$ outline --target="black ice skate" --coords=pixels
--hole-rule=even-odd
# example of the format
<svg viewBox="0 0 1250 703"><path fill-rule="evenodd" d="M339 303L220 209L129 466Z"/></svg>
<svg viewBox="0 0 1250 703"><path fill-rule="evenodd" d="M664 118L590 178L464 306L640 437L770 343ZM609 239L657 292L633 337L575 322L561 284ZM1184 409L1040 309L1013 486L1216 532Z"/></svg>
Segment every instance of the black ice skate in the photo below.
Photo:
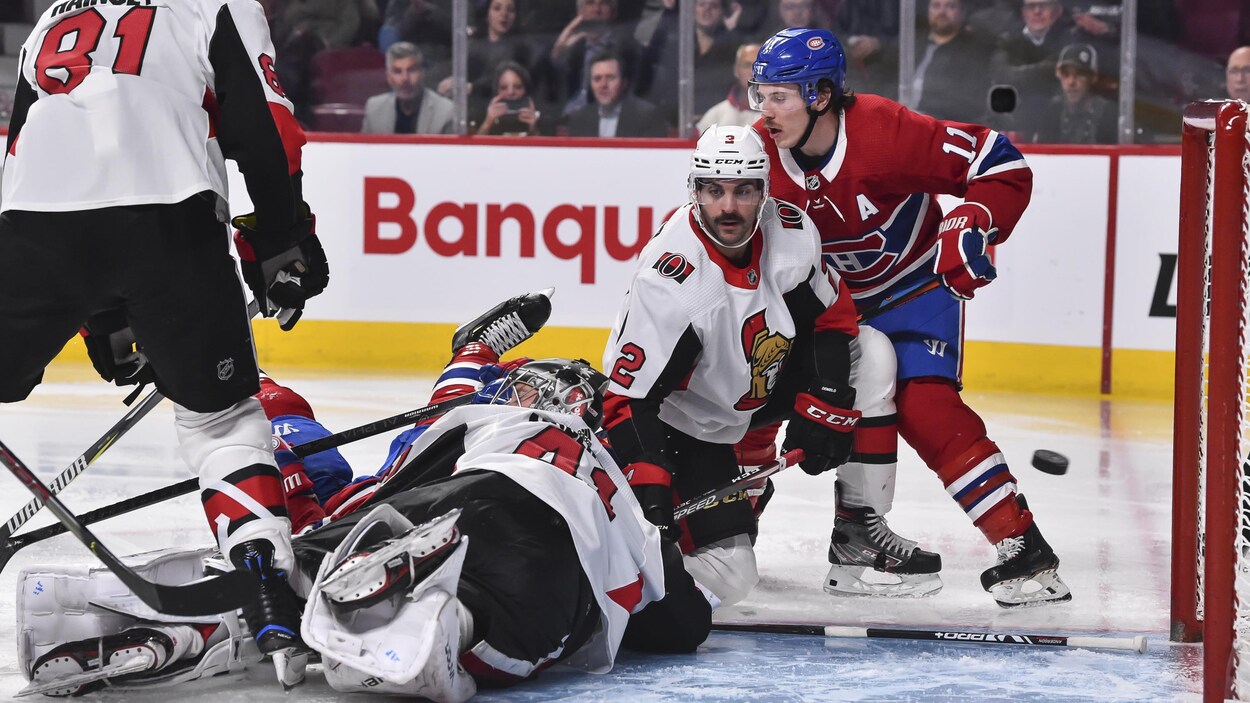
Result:
<svg viewBox="0 0 1250 703"><path fill-rule="evenodd" d="M891 530L884 517L867 507L853 508L839 505L828 555L831 566L823 588L828 594L841 596L919 597L935 594L942 589L940 555L920 549L917 542L903 538Z"/></svg>
<svg viewBox="0 0 1250 703"><path fill-rule="evenodd" d="M476 342L489 346L499 357L535 334L547 321L551 312L551 299L555 288L547 288L542 290L510 298L473 320L459 327L453 336L452 345L453 354L465 345Z"/></svg>
<svg viewBox="0 0 1250 703"><path fill-rule="evenodd" d="M100 689L109 684L150 676L182 660L189 660L199 655L203 648L202 636L192 627L181 625L159 625L151 627L134 628L112 635L87 639L61 645L39 657L33 665L30 684L17 694L22 696L40 693L51 696L76 696Z"/></svg>
<svg viewBox="0 0 1250 703"><path fill-rule="evenodd" d="M1057 573L1059 560L1034 523L1020 536L1006 538L996 544L998 559L996 565L984 571L981 576L982 587L992 595L1002 608L1030 607L1070 601L1072 597L1070 590Z"/></svg>
<svg viewBox="0 0 1250 703"><path fill-rule="evenodd" d="M237 569L249 571L258 576L260 588L258 598L251 604L242 609L243 616L261 653L270 654L283 650L305 648L299 635L302 604L289 584L286 572L278 570L273 563L274 547L268 540L258 539L241 543L231 551L230 559Z"/></svg>

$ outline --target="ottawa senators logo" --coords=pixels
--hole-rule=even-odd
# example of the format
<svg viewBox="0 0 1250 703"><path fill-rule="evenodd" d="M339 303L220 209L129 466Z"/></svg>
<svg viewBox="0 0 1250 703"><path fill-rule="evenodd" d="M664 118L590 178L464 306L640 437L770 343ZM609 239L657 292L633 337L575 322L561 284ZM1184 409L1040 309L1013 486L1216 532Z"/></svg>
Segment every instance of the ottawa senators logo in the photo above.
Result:
<svg viewBox="0 0 1250 703"><path fill-rule="evenodd" d="M790 351L792 341L777 333L770 333L765 318L765 311L761 310L747 319L744 323L742 331L742 340L745 357L750 365L752 378L748 392L741 397L734 406L735 410L746 411L757 409L765 404L775 386Z"/></svg>
<svg viewBox="0 0 1250 703"><path fill-rule="evenodd" d="M682 254L664 253L651 268L656 270L660 276L673 279L682 284L696 268L688 262Z"/></svg>

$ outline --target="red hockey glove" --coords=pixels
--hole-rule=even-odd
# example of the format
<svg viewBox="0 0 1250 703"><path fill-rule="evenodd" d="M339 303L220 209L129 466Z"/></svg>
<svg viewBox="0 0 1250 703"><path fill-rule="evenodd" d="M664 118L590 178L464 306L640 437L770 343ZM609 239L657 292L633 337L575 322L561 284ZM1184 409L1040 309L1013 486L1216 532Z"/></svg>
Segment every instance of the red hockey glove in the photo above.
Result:
<svg viewBox="0 0 1250 703"><path fill-rule="evenodd" d="M861 416L860 411L852 409L855 399L855 389L850 387L842 388L817 383L808 392L797 394L794 413L791 417L782 449L783 453L799 448L804 450L806 457L799 466L803 471L811 475L817 475L843 464L851 457L854 430Z"/></svg>
<svg viewBox="0 0 1250 703"><path fill-rule="evenodd" d="M310 213L289 233L276 234L258 231L258 224L254 213L233 218L232 223L236 228L235 243L240 257L243 277L257 301L264 317L277 317L281 328L286 331L294 327L302 313L306 300L322 293L328 284L329 271L325 253L315 231L315 217Z"/></svg>
<svg viewBox="0 0 1250 703"><path fill-rule="evenodd" d="M104 380L113 382L120 387L146 384L155 381L151 367L138 347L134 336L123 313L119 310L110 310L93 315L80 330L90 359L94 368Z"/></svg>
<svg viewBox="0 0 1250 703"><path fill-rule="evenodd" d="M996 237L997 229L992 227L989 214L984 207L977 204L965 203L954 208L940 223L934 273L940 277L943 285L956 297L966 300L973 298L976 289L987 285L997 277L996 270L988 256L987 247Z"/></svg>
<svg viewBox="0 0 1250 703"><path fill-rule="evenodd" d="M298 459L286 441L274 434L272 439L275 456L282 474L286 505L291 523L292 534L297 534L306 527L318 525L325 517L325 512L316 497L313 481L307 475L303 462Z"/></svg>

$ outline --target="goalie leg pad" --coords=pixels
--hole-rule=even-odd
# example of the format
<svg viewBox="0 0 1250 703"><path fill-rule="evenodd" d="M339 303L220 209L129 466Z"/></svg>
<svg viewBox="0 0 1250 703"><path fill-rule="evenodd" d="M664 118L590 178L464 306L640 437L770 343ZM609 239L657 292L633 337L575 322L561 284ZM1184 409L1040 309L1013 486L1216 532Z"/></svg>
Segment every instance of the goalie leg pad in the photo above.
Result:
<svg viewBox="0 0 1250 703"><path fill-rule="evenodd" d="M453 511L416 528L390 505L382 504L366 515L322 562L305 610L301 634L305 642L320 652L327 661L327 679L336 689L347 691L364 690L421 696L440 701L462 701L477 691L472 678L457 661L472 632L472 617L455 596L469 540L448 541L460 511ZM383 589L384 597L363 607L341 607L358 599L350 597L389 572L385 565L403 550L434 552L440 546L445 549L454 545L433 571L403 589ZM401 536L374 552L382 556L353 559L353 549L368 542L368 533L380 534L377 522L385 523L387 530Z"/></svg>
<svg viewBox="0 0 1250 703"><path fill-rule="evenodd" d="M196 628L185 625L159 625L129 629L118 634L66 643L45 654L36 661L30 676L32 683L18 695L41 693L56 696L76 695L100 688L106 683L157 671L182 660L198 657L204 648L204 638Z"/></svg>

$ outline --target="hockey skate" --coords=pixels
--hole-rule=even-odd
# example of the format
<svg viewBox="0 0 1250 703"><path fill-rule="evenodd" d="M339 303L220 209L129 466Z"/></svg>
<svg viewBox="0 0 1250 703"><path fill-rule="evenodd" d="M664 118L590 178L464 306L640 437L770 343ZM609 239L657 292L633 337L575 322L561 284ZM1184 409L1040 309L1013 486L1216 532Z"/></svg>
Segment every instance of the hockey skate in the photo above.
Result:
<svg viewBox="0 0 1250 703"><path fill-rule="evenodd" d="M133 680L161 671L182 661L192 660L204 650L204 639L194 627L183 625L155 625L126 630L117 634L63 644L41 656L33 665L30 684L17 693L19 697L38 693L58 697L79 695L100 689L109 684Z"/></svg>
<svg viewBox="0 0 1250 703"><path fill-rule="evenodd" d="M940 555L920 549L917 542L903 538L891 530L884 517L867 507L857 508L839 506L828 554L831 567L825 579L824 590L829 594L841 596L920 597L936 594L942 589Z"/></svg>
<svg viewBox="0 0 1250 703"><path fill-rule="evenodd" d="M982 587L993 596L998 605L1004 608L1032 607L1070 601L1072 597L1070 590L1057 573L1059 560L1034 523L1020 536L1006 538L995 545L998 556L996 565L984 571L981 576ZM1023 505L1023 495L1020 500Z"/></svg>
<svg viewBox="0 0 1250 703"><path fill-rule="evenodd" d="M261 652L267 654L294 647L304 648L299 636L301 603L288 582L286 573L277 569L273 563L274 546L266 540L258 539L244 542L234 547L229 558L236 568L253 572L259 580L260 590L258 598L251 604L242 609L243 616Z"/></svg>
<svg viewBox="0 0 1250 703"><path fill-rule="evenodd" d="M547 321L551 312L551 298L554 293L554 287L510 298L473 320L460 326L453 335L452 346L453 354L466 345L473 343L484 344L500 356L534 335Z"/></svg>

